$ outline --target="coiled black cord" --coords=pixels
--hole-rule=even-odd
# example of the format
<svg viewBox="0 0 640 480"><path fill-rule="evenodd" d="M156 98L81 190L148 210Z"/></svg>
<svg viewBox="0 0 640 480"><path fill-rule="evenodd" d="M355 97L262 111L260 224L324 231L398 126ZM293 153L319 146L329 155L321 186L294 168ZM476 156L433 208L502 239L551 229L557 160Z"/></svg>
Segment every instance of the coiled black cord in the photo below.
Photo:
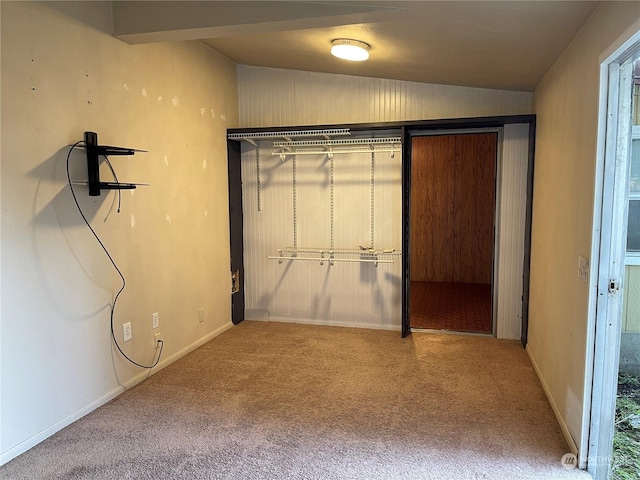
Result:
<svg viewBox="0 0 640 480"><path fill-rule="evenodd" d="M120 277L122 283L121 287L113 299L110 315L110 328L113 341L117 349L123 357L131 363L141 368L152 369L158 364L161 357L164 344L163 340L158 340L160 347L157 357L151 365L146 365L136 362L124 353L117 340L114 329L114 315L117 302L120 295L125 288L126 284L125 278L106 247L93 228L81 208L74 190L70 175L69 162L72 151L85 141L79 141L70 146L66 161L66 171L68 184L76 206L83 220L107 256L116 271ZM107 158L107 163L113 174L117 183L117 178L113 169ZM119 199L118 213L120 210L120 197Z"/></svg>

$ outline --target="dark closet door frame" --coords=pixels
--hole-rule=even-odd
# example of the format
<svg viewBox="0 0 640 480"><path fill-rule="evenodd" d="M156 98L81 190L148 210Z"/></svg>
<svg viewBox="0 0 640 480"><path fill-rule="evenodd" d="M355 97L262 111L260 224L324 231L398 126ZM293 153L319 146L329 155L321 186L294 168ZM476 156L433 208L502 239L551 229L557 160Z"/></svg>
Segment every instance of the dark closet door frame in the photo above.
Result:
<svg viewBox="0 0 640 480"><path fill-rule="evenodd" d="M245 304L244 279L244 260L242 182L241 169L241 147L239 142L227 140L229 213L230 235L230 262L232 291L231 296L231 318L234 325L238 324L244 320Z"/></svg>
<svg viewBox="0 0 640 480"><path fill-rule="evenodd" d="M419 131L430 131L445 130L449 131L488 128L501 128L509 124L529 124L529 150L528 155L524 254L521 343L526 347L528 324L532 209L536 115L513 115L511 116L477 117L469 118L359 124L318 125L229 129L228 133L240 134L254 132L331 129L336 128L348 128L354 131L396 130L401 132L402 142L402 306L401 336L406 337L411 333L410 324L410 228L411 146L412 133ZM231 252L234 267L242 269L242 216L238 217L236 212L234 222L230 222ZM240 159L239 141L228 141L228 162L237 162L238 166L229 165L229 171L234 171L233 179L229 178L230 205L232 192L241 192ZM244 283L241 277L240 283L242 306L234 304L233 317L233 324L240 323L244 318ZM237 195L234 200L237 206Z"/></svg>

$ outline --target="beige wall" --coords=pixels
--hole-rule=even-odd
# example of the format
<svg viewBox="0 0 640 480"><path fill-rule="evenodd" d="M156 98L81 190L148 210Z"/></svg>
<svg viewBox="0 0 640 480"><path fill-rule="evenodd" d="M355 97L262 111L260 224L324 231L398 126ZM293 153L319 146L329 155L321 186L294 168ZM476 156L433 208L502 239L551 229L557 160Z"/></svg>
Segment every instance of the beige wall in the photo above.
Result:
<svg viewBox="0 0 640 480"><path fill-rule="evenodd" d="M640 2L603 2L536 88L534 104L537 121L536 160L533 211L529 337L528 349L562 425L578 445L582 436L585 367L587 331L588 286L577 277L578 256L588 257L591 251L599 87L599 58L640 15Z"/></svg>
<svg viewBox="0 0 640 480"><path fill-rule="evenodd" d="M154 353L151 314L158 311L164 344L163 363L171 361L230 325L229 237L226 156L226 127L237 127L237 87L235 65L197 42L130 46L103 32L110 27L110 2L87 2L80 5L1 2L2 81L1 192L2 211L1 354L1 458L4 462L115 395L147 373L127 363L111 346L109 326L109 305L121 281L78 214L66 182L65 161L69 145L81 139L85 130L97 131L101 143L144 148L150 152L111 159L121 181L149 182L151 187L122 193L122 213L112 212L113 192L89 198L86 186L77 186L79 202L126 277L127 285L115 313L115 334L121 339L122 323L132 322L133 340L123 345L125 352L141 363L151 362ZM72 153L70 160L72 179L86 179L86 161L81 150ZM204 308L207 320L198 324L198 308Z"/></svg>

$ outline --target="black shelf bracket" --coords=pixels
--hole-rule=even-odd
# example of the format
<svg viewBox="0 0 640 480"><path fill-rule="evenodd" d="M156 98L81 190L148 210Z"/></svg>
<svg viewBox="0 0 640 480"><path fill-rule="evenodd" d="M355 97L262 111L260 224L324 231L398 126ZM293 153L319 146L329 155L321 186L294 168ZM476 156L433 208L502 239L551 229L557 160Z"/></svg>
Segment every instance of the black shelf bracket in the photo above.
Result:
<svg viewBox="0 0 640 480"><path fill-rule="evenodd" d="M113 190L134 189L139 185L147 185L145 184L123 183L117 181L113 182L104 182L100 181L99 165L100 165L100 156L112 156L116 155L123 156L128 156L133 155L137 152L147 152L144 150L122 147L99 145L96 132L85 131L84 134L84 140L87 159L88 180L89 192L89 196L99 196L102 190Z"/></svg>

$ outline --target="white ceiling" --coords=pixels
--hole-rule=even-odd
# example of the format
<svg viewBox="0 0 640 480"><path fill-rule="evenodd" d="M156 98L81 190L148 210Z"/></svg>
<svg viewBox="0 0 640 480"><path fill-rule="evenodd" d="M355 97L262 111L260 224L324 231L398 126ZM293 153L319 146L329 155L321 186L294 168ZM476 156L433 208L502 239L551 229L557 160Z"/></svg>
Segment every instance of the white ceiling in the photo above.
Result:
<svg viewBox="0 0 640 480"><path fill-rule="evenodd" d="M305 2L293 1L114 2L114 35L131 43L189 39L197 39L239 64L404 80L430 83L524 91L533 91L539 81L557 59L597 6L598 2L586 1L352 1ZM329 55L331 40L336 38L358 39L371 45L369 61L364 62L348 62Z"/></svg>

